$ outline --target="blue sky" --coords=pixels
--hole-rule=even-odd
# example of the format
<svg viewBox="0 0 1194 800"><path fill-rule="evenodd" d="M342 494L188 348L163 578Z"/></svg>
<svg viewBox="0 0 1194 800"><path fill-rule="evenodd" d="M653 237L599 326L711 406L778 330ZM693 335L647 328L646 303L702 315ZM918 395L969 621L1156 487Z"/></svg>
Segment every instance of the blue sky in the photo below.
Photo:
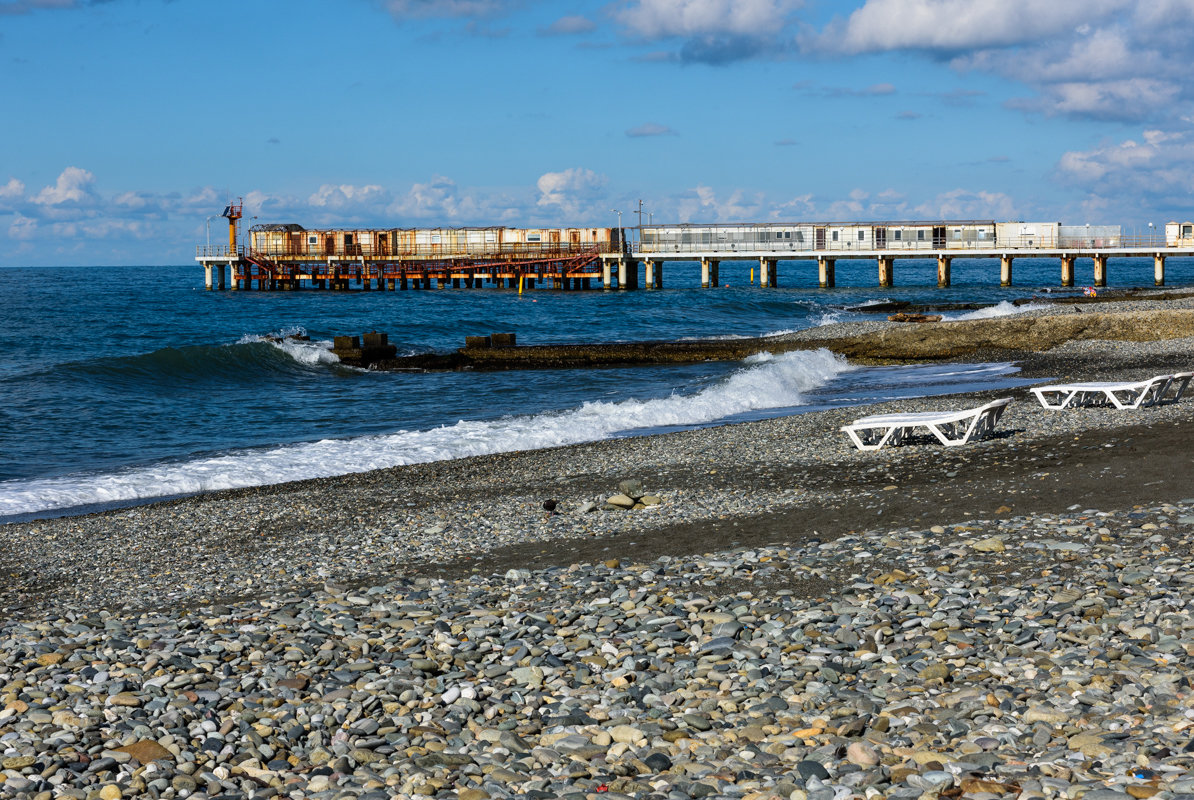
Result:
<svg viewBox="0 0 1194 800"><path fill-rule="evenodd" d="M206 236L205 219L239 196L255 221L324 226L607 225L635 222L639 199L655 222L992 218L1123 225L1130 230L1194 216L1191 58L1194 0L852 0L622 0L560 4L525 0L0 0L0 265L188 263Z"/></svg>

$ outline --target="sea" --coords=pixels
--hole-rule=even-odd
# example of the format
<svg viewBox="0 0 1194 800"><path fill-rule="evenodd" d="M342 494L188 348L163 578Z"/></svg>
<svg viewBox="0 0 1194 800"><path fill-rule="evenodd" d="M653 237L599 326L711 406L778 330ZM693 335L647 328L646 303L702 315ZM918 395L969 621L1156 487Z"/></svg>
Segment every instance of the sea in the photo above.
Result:
<svg viewBox="0 0 1194 800"><path fill-rule="evenodd" d="M822 350L752 356L740 362L501 372L378 372L343 366L330 351L334 335L386 332L400 354L451 351L468 336L511 331L522 344L771 336L834 322L886 318L868 307L887 302L983 305L981 309L947 311L949 319L1001 316L1085 290L1082 285L1060 290L1057 259L1016 259L1014 287L999 288L997 259L954 259L951 288L937 289L935 260L897 260L893 288L878 288L875 262L838 260L836 289L819 289L813 262L779 262L779 288L763 289L752 283L751 265L723 261L717 289L700 289L697 263L666 262L662 291L463 289L388 291L204 291L202 268L196 264L143 267L81 266L0 269L0 523L82 513L225 489L345 474L399 465L674 431L908 397L1020 386L1026 383L1011 363L862 367ZM1111 260L1110 288L1151 287L1152 259ZM1194 285L1194 259L1167 259L1167 286Z"/></svg>

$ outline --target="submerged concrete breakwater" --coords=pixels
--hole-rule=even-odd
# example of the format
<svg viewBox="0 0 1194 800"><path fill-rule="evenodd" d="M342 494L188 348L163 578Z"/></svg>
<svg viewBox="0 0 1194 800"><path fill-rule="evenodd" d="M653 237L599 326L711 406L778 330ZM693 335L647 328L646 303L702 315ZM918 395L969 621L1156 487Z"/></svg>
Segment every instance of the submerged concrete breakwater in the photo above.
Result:
<svg viewBox="0 0 1194 800"><path fill-rule="evenodd" d="M775 354L796 350L824 348L860 363L892 363L980 357L1015 358L1018 353L1041 352L1072 340L1156 341L1194 336L1194 310L1181 308L1138 311L1053 313L1039 316L1028 313L1004 318L913 323L867 323L833 326L834 334L815 329L777 336L734 339L463 347L453 352L378 359L368 365L378 370L464 370L552 369L740 360L757 353L768 352Z"/></svg>

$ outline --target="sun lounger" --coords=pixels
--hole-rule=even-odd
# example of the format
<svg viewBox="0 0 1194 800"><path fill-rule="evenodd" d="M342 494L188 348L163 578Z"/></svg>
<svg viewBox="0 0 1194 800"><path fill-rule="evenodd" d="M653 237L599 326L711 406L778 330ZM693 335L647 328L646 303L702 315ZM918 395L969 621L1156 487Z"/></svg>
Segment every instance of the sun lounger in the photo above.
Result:
<svg viewBox="0 0 1194 800"><path fill-rule="evenodd" d="M1180 372L1172 375L1172 380L1161 393L1159 402L1164 403L1178 402L1184 394L1194 376L1194 372Z"/></svg>
<svg viewBox="0 0 1194 800"><path fill-rule="evenodd" d="M1176 402L1184 392L1190 381L1191 373L1158 375L1146 380L1134 382L1085 382L1030 388L1044 408L1059 410L1080 406L1111 405L1118 409L1134 409L1155 404L1164 400L1169 394L1169 402Z"/></svg>
<svg viewBox="0 0 1194 800"><path fill-rule="evenodd" d="M954 411L935 411L898 414L873 415L856 420L851 424L841 428L860 450L876 450L889 443L897 444L905 441L915 429L922 428L933 434L945 446L961 445L991 432L1012 398L1003 398L976 408Z"/></svg>

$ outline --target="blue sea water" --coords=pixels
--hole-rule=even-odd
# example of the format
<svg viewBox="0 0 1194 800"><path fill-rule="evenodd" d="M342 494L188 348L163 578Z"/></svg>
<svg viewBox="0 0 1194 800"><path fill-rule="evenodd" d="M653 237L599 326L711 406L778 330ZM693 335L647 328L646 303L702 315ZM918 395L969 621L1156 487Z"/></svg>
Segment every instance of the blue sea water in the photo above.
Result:
<svg viewBox="0 0 1194 800"><path fill-rule="evenodd" d="M1011 300L1036 296L1042 303L1061 294L1057 260L1016 260L1016 287L998 288L998 260L954 260L952 288L937 289L935 261L897 261L895 288L878 289L874 262L838 261L836 290L817 289L815 263L780 262L780 288L765 291L750 284L749 264L723 263L720 289L701 290L697 265L667 262L664 290L623 292L473 289L393 292L204 292L202 268L196 266L0 268L0 521L76 512L176 495L354 472L387 466L702 426L899 397L1018 385L1015 366L1001 364L858 368L823 351L757 356L740 363L487 373L379 373L344 367L329 353L332 336L384 330L401 353L451 350L467 335L513 331L521 344L768 335L843 320L883 317L845 309L886 300L991 304L971 317L1015 313ZM1109 278L1113 287L1152 285L1151 259L1112 261ZM1166 272L1170 287L1194 284L1194 259L1169 259ZM271 341L287 333L305 333L311 342Z"/></svg>

